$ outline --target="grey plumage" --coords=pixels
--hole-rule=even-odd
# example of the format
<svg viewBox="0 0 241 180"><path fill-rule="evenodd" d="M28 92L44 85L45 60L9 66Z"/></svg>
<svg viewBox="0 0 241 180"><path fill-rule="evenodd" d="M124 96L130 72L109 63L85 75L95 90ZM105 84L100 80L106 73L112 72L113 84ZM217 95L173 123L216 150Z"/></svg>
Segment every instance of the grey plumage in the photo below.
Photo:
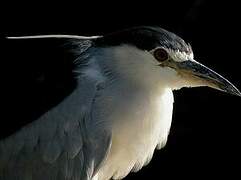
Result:
<svg viewBox="0 0 241 180"><path fill-rule="evenodd" d="M31 124L28 125L15 134L0 142L1 158L1 179L11 180L20 179L26 180L29 179L51 179L90 179L102 160L105 156L110 144L110 140L111 134L106 133L104 130L92 135L92 132L84 133L87 128L82 126L86 123L89 123L91 117L92 112L85 112L84 109L91 109L91 102L86 102L85 98L93 99L96 94L96 83L89 79L82 79L83 86L80 91L78 88L57 107L59 108L54 108L39 119ZM88 137L84 134L94 136L94 138ZM93 129L93 127L88 127L89 129ZM101 145L99 147L95 145L97 144ZM79 84L81 87L82 83Z"/></svg>
<svg viewBox="0 0 241 180"><path fill-rule="evenodd" d="M96 95L100 95L97 89L99 82L81 74L83 68L86 68L88 62L86 59L88 55L86 51L90 48L91 44L90 40L81 39L77 40L70 38L62 45L66 47L72 45L71 53L77 57L73 62L73 75L77 81L77 86L72 93L65 98L61 103L51 109L35 121L27 125L16 133L5 139L0 142L0 180L28 180L33 179L46 180L55 179L64 180L69 179L73 180L86 179L86 180L91 178L106 155L110 145L111 134L102 129L97 132L85 132L89 129L94 129L94 123L90 124L92 118L94 118L91 106ZM101 146L96 146L97 143Z"/></svg>

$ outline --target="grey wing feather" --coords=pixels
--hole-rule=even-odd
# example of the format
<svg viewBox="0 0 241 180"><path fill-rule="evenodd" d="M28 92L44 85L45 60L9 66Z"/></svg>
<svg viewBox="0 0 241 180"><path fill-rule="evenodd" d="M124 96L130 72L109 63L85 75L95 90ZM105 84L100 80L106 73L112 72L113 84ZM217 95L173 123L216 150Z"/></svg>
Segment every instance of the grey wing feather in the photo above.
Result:
<svg viewBox="0 0 241 180"><path fill-rule="evenodd" d="M90 121L91 108L93 99L95 98L97 81L86 77L82 77L74 91L59 104L48 111L35 121L25 126L16 133L7 138L0 141L0 179L3 180L78 180L91 180L104 160L111 144L111 133L105 130L102 131L98 131L98 136L90 136L91 129L85 129L87 128L86 124ZM89 125L88 128L94 128Z"/></svg>

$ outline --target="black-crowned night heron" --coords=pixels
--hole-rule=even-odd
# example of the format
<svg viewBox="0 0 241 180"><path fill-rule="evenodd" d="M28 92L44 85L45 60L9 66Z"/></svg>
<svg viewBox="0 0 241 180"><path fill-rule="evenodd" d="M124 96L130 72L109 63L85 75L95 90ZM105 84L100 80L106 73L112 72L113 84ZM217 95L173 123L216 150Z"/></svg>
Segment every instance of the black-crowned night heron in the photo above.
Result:
<svg viewBox="0 0 241 180"><path fill-rule="evenodd" d="M194 60L192 48L176 35L158 27L138 27L114 33L104 36L88 37L57 35L23 37L10 39L61 39L65 41L63 47L76 57L67 61L71 62L71 72L71 78L76 81L76 85L71 93L67 96L63 100L34 121L0 142L0 178L6 180L91 180L122 179L131 171L138 171L151 160L154 150L162 148L166 143L172 119L173 99L172 91L184 87L208 86L222 91L241 96L240 92L229 81L205 66ZM47 81L49 76L44 74L38 81ZM58 80L66 79L61 75Z"/></svg>

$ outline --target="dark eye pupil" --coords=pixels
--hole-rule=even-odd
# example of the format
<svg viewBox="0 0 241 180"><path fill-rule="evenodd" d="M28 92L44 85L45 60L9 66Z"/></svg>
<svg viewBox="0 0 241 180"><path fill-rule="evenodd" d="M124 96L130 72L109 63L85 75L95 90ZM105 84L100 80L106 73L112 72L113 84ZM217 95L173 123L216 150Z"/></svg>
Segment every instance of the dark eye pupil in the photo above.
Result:
<svg viewBox="0 0 241 180"><path fill-rule="evenodd" d="M159 61L164 61L168 59L168 52L167 54L166 50L159 48L161 49L156 49L154 52L154 57Z"/></svg>

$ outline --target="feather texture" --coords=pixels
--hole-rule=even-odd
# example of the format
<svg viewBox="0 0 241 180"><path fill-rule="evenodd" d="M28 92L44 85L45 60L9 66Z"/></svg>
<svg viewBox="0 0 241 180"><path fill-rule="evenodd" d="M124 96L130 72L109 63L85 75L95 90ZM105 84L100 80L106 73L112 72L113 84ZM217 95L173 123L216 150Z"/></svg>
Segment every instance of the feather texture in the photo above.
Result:
<svg viewBox="0 0 241 180"><path fill-rule="evenodd" d="M101 163L105 158L111 143L111 133L103 129L98 131L98 135L92 140L92 135L86 128L94 129L90 123L92 118L91 113L91 107L98 91L97 85L101 82L97 77L89 76L87 73L83 74L84 69L87 70L91 68L88 64L88 56L87 52L91 46L91 39L86 38L74 39L65 39L64 41L60 39L35 39L23 39L30 44L39 48L37 52L42 52L41 56L47 58L51 66L54 62L59 61L55 66L62 65L57 70L51 69L44 71L41 78L36 78L39 88L49 83L48 88L62 86L68 88L72 84L65 84L70 81L65 81L68 74L61 75L62 71L61 68L64 68L64 73L69 67L72 74L69 74L70 79L75 85L67 94L59 94L62 96L59 101L50 107L37 118L32 118L32 121L21 127L21 129L15 133L0 141L0 179L5 180L81 180L79 179L87 180L91 179L97 171ZM52 53L48 56L43 55L45 49L41 49L39 45L50 41L55 42L60 40L62 45L58 43L58 48L54 49L55 53L64 53L58 50L59 47L69 51L66 59L63 59L63 64L61 65L60 54L56 58ZM72 65L66 67L65 60L72 61ZM50 47L55 48L56 44L51 43ZM46 70L46 64L39 64ZM50 52L53 53L53 48ZM44 61L47 63L47 59Z"/></svg>

